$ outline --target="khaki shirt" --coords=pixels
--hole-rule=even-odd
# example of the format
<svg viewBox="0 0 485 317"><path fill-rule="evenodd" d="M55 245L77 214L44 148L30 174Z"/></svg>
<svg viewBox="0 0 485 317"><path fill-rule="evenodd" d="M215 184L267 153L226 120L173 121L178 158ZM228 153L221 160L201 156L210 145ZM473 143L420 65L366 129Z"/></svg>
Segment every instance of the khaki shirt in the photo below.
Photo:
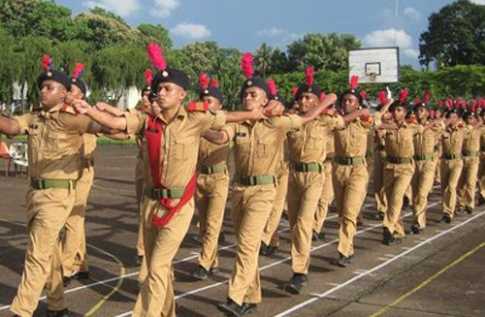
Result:
<svg viewBox="0 0 485 317"><path fill-rule="evenodd" d="M336 157L365 157L367 153L368 133L373 124L361 121L359 118L349 123L345 124L342 117L338 117L341 119L335 130L335 153Z"/></svg>
<svg viewBox="0 0 485 317"><path fill-rule="evenodd" d="M441 134L445 128L444 123L441 121L433 123L431 127L425 127L429 122L419 124L420 128L414 138L415 154L418 156L428 156L433 155L437 152L438 148L439 140Z"/></svg>
<svg viewBox="0 0 485 317"><path fill-rule="evenodd" d="M264 175L277 176L281 166L284 140L287 134L290 130L299 128L303 126L303 120L298 115L285 115L283 116L275 117L265 120L254 122L247 121L242 123L228 125L223 129L227 134L230 140L234 140L234 146L236 166L236 179L249 176L260 176Z"/></svg>
<svg viewBox="0 0 485 317"><path fill-rule="evenodd" d="M461 155L462 153L464 137L464 128L459 126L453 127L447 127L443 132L441 136L442 144L442 153L445 155Z"/></svg>
<svg viewBox="0 0 485 317"><path fill-rule="evenodd" d="M222 163L226 163L229 155L230 148L230 144L225 144L221 145L213 143L209 141L204 138L201 138L199 151L198 162L198 166L210 166L217 165Z"/></svg>
<svg viewBox="0 0 485 317"><path fill-rule="evenodd" d="M338 117L334 117L326 115L323 115L309 122L302 127L288 133L288 142L290 158L291 162L302 162L306 163L313 162L322 162L325 160L327 151L326 148L327 142L326 138L329 134L329 131L333 131L338 124Z"/></svg>
<svg viewBox="0 0 485 317"><path fill-rule="evenodd" d="M413 158L415 153L414 146L414 136L420 131L421 133L424 129L417 125L404 122L396 129L390 129L386 131L385 142L385 149L387 156L391 157L404 158Z"/></svg>
<svg viewBox="0 0 485 317"><path fill-rule="evenodd" d="M474 127L470 125L466 125L464 129L464 133L463 150L465 152L479 152L480 150L480 142L482 131L478 127Z"/></svg>
<svg viewBox="0 0 485 317"><path fill-rule="evenodd" d="M97 136L93 134L84 134L83 137L84 142L83 149L83 156L86 161L91 162L94 160L94 154L97 144Z"/></svg>
<svg viewBox="0 0 485 317"><path fill-rule="evenodd" d="M480 142L480 148L481 152L485 152L485 126L482 126L480 129L481 133Z"/></svg>
<svg viewBox="0 0 485 317"><path fill-rule="evenodd" d="M199 150L200 141L202 133L210 129L220 129L225 123L225 116L223 112L187 112L184 107L180 107L179 111L172 121L168 123L160 116L159 118L166 124L164 132L163 144L161 144L161 159L163 162L160 167L161 183L165 188L185 188L185 187L195 172ZM137 111L125 113L127 124L127 133L131 135L138 133L144 130L148 117L146 113ZM145 171L144 175L150 175L150 177L145 177L145 185L149 187L153 186L153 182L150 169L148 164L144 164ZM144 158L146 163L148 158Z"/></svg>
<svg viewBox="0 0 485 317"><path fill-rule="evenodd" d="M84 115L77 115L57 110L43 111L13 117L18 123L23 134L28 134L28 149L29 173L32 178L47 179L56 179L75 180L79 179L83 164L83 148L85 141L83 134L88 132L90 126L93 122L90 118Z"/></svg>

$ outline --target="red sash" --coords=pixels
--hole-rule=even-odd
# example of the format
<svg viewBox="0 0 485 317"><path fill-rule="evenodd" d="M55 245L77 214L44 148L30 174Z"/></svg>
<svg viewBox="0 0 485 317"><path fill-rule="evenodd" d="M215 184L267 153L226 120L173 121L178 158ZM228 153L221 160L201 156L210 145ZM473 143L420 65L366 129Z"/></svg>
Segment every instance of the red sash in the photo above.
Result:
<svg viewBox="0 0 485 317"><path fill-rule="evenodd" d="M152 177L153 188L163 188L161 181L161 172L162 162L161 158L165 155L161 146L164 142L164 133L165 125L159 119L149 116L147 122L145 132L145 136L147 143L149 165ZM152 220L153 225L160 229L166 226L177 212L187 203L191 200L195 193L196 187L196 175L194 174L185 188L182 196L177 204L173 205L172 199L168 198L160 198L160 205L168 210L161 216L157 213L153 215Z"/></svg>

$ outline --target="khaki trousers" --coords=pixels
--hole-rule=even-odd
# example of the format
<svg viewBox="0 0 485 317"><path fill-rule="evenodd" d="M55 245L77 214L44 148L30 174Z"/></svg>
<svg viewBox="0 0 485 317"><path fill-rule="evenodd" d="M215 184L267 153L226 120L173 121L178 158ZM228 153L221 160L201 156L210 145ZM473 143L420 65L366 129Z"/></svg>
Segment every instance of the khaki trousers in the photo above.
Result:
<svg viewBox="0 0 485 317"><path fill-rule="evenodd" d="M459 208L466 207L473 209L475 208L475 195L477 187L478 175L480 162L478 157L471 158L463 158L463 168L459 182L458 199L458 204Z"/></svg>
<svg viewBox="0 0 485 317"><path fill-rule="evenodd" d="M222 172L209 175L205 174L199 174L197 181L196 204L199 216L199 230L202 246L198 264L208 270L212 268L218 267L218 239L222 227L226 202L228 194L229 180L228 172Z"/></svg>
<svg viewBox="0 0 485 317"><path fill-rule="evenodd" d="M404 225L401 219L401 213L405 194L409 187L415 170L414 163L398 164L386 163L384 174L384 185L388 202L388 208L385 215L383 223L384 227L388 229L391 233L398 237L404 237L405 235Z"/></svg>
<svg viewBox="0 0 485 317"><path fill-rule="evenodd" d="M483 198L481 199L485 199L485 154L480 154L480 158L479 177L479 186L480 196Z"/></svg>
<svg viewBox="0 0 485 317"><path fill-rule="evenodd" d="M229 284L228 297L238 304L249 303L261 303L262 297L260 278L260 274L258 270L258 265L259 251L263 232L273 205L276 192L274 185L259 185L255 186L235 186L232 196L233 202L232 216L238 245L234 268Z"/></svg>
<svg viewBox="0 0 485 317"><path fill-rule="evenodd" d="M151 222L152 216L160 206L158 201L145 197L143 204L144 216L143 220L144 232L144 247L145 251L144 262L147 272L146 276L142 281L142 286L137 298L133 312L133 316L146 317L175 316L175 302L173 284L172 262L189 228L194 211L194 200L189 201L172 219L164 228L158 229L152 226Z"/></svg>
<svg viewBox="0 0 485 317"><path fill-rule="evenodd" d="M142 201L143 203L144 187L144 160L138 156L135 171L135 190L137 202L139 219L137 242L136 247L138 256L144 256L143 229L143 212L142 208L143 206Z"/></svg>
<svg viewBox="0 0 485 317"><path fill-rule="evenodd" d="M374 176L373 174L374 195L376 202L376 208L378 213L384 214L387 209L387 199L385 190L384 185L384 177L385 157L385 152L377 151L374 156Z"/></svg>
<svg viewBox="0 0 485 317"><path fill-rule="evenodd" d="M75 197L75 190L71 189L53 189L31 190L27 193L27 216L28 224L27 228L28 238L28 244L25 257L24 268L16 297L14 298L10 308L13 313L23 317L31 316L37 307L39 298L50 274L52 269L53 257L57 251L59 234L65 223L74 205ZM64 293L62 283L59 286L58 294Z"/></svg>
<svg viewBox="0 0 485 317"><path fill-rule="evenodd" d="M324 178L323 171L319 173L315 172L298 172L290 170L289 187L291 190L288 194L288 214L291 231L291 236L292 240L291 247L292 269L293 273L307 274L310 264L310 252L312 240L312 234L316 210L322 193Z"/></svg>
<svg viewBox="0 0 485 317"><path fill-rule="evenodd" d="M414 176L412 181L412 185L414 194L414 199L413 203L414 209L415 224L416 224L422 229L426 227L426 213L428 202L428 197L433 188L434 180L436 174L437 160L424 160L422 161L416 161L415 167L416 167Z"/></svg>
<svg viewBox="0 0 485 317"><path fill-rule="evenodd" d="M76 192L74 206L66 222L64 238L62 242L62 253L61 258L63 270L63 274L68 277L71 276L79 271L88 271L87 255L86 248L86 241L85 218L88 199L93 183L94 177L94 167L90 167L84 169L79 180L77 181L75 190Z"/></svg>
<svg viewBox="0 0 485 317"><path fill-rule="evenodd" d="M278 183L276 186L276 194L273 206L267 223L264 229L262 240L263 243L276 247L280 246L279 245L279 235L277 231L286 202L288 186L289 170L286 164L278 177Z"/></svg>
<svg viewBox="0 0 485 317"><path fill-rule="evenodd" d="M453 218L455 214L455 210L457 202L457 189L460 177L463 167L463 160L459 159L451 160L444 160L444 158L441 162L441 180L442 202L443 212L451 218Z"/></svg>
<svg viewBox="0 0 485 317"><path fill-rule="evenodd" d="M327 160L323 165L324 169L324 179L322 191L320 198L318 202L313 229L317 233L324 231L324 223L326 219L328 213L329 207L334 199L335 196L334 191L332 172L333 168L333 164L331 160Z"/></svg>
<svg viewBox="0 0 485 317"><path fill-rule="evenodd" d="M338 252L347 257L354 254L353 242L356 231L358 217L366 196L369 177L367 166L366 164L352 165L345 165L335 164L333 179L335 191L336 204L340 222Z"/></svg>

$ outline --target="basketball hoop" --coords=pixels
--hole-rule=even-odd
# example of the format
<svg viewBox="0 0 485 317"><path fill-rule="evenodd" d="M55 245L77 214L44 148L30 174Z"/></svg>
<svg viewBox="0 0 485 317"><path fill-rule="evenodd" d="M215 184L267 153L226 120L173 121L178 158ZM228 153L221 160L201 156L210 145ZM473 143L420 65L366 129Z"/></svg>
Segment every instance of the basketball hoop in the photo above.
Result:
<svg viewBox="0 0 485 317"><path fill-rule="evenodd" d="M369 72L368 77L371 82L375 82L377 78L377 76L378 74L373 72L371 73L370 74Z"/></svg>

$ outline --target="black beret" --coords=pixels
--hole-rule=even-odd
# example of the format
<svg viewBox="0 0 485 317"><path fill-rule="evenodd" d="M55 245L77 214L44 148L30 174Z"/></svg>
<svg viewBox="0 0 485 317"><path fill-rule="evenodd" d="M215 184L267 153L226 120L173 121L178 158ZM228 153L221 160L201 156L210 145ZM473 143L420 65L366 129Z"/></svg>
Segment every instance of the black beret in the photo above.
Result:
<svg viewBox="0 0 485 317"><path fill-rule="evenodd" d="M71 84L76 86L81 90L84 95L85 97L87 92L87 87L86 83L82 80L78 78L79 79L73 78L72 77Z"/></svg>
<svg viewBox="0 0 485 317"><path fill-rule="evenodd" d="M201 98L209 96L218 99L221 104L224 102L224 98L222 93L219 88L215 87L209 87L207 88L202 90L201 89L199 94L200 100Z"/></svg>
<svg viewBox="0 0 485 317"><path fill-rule="evenodd" d="M188 90L190 87L190 81L187 75L183 71L176 69L172 68L168 68L164 70L157 73L154 78L152 82L151 88L152 92L158 93L159 89L159 85L166 82L173 83L179 86L185 90Z"/></svg>
<svg viewBox="0 0 485 317"><path fill-rule="evenodd" d="M270 97L270 95L267 83L263 78L257 76L246 80L241 89L240 96L241 100L247 88L256 87L261 89L265 92L268 97Z"/></svg>
<svg viewBox="0 0 485 317"><path fill-rule="evenodd" d="M320 87L318 85L314 84L310 86L306 84L301 84L298 88L295 98L295 99L299 100L303 94L304 93L311 93L317 96L319 99L322 91Z"/></svg>
<svg viewBox="0 0 485 317"><path fill-rule="evenodd" d="M37 81L38 87L40 90L43 82L49 80L55 81L61 84L69 91L70 91L71 87L71 80L69 76L63 72L62 72L55 70L48 70L47 72L43 72L38 78Z"/></svg>
<svg viewBox="0 0 485 317"><path fill-rule="evenodd" d="M396 108L401 107L408 111L410 110L410 107L408 103L401 103L401 101L397 100L393 102L389 108L390 113L391 112L395 111Z"/></svg>

